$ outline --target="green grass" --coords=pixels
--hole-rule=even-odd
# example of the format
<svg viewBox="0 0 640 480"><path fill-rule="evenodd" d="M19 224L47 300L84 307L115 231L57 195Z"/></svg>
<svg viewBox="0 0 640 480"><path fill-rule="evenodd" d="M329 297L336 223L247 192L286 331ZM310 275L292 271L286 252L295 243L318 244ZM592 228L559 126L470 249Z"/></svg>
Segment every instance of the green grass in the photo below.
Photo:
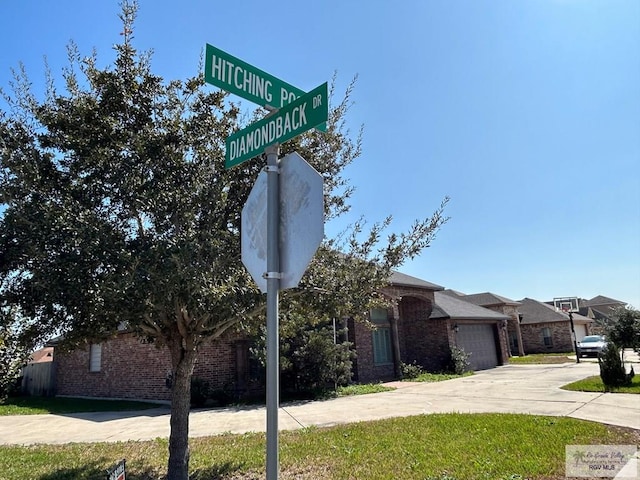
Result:
<svg viewBox="0 0 640 480"><path fill-rule="evenodd" d="M605 387L599 375L597 376L591 376L581 380L560 387L565 390L592 392L605 392ZM623 393L640 394L640 376L637 375L633 377L631 385L614 389L612 393Z"/></svg>
<svg viewBox="0 0 640 480"><path fill-rule="evenodd" d="M426 372L422 373L416 377L411 379L407 379L407 381L416 382L436 382L469 376L473 374L472 370L461 375L456 374L440 373L432 373Z"/></svg>
<svg viewBox="0 0 640 480"><path fill-rule="evenodd" d="M509 364L547 364L570 363L576 363L575 359L567 358L571 355L575 355L571 352L565 353L557 353L535 354L531 354L520 357L516 356L509 358Z"/></svg>
<svg viewBox="0 0 640 480"><path fill-rule="evenodd" d="M508 479L555 480L564 479L565 444L637 444L640 440L640 432L574 419L508 414L434 414L351 424L329 428L311 428L280 433L280 467L282 480L298 479L305 480L340 479L467 480L504 480ZM158 480L165 471L167 459L167 439L144 442L104 443L0 447L0 477L7 480L23 480L104 479L104 469L114 465L122 458L127 459L127 480ZM265 436L257 433L191 439L191 480L246 480L264 477Z"/></svg>
<svg viewBox="0 0 640 480"><path fill-rule="evenodd" d="M101 400L74 398L54 397L12 397L0 402L0 416L11 415L63 414L72 413L119 411L133 411L160 407L157 404L133 401Z"/></svg>
<svg viewBox="0 0 640 480"><path fill-rule="evenodd" d="M336 396L340 397L344 396L359 395L383 392L387 391L396 390L394 388L385 386L379 383L375 383L373 384L357 384L345 386L338 387L336 391Z"/></svg>

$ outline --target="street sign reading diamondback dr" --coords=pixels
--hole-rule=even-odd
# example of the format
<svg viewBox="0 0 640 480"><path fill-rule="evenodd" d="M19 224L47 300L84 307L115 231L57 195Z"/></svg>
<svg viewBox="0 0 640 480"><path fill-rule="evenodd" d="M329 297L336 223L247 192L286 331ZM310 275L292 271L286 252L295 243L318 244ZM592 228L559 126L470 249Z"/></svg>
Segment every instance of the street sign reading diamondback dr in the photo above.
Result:
<svg viewBox="0 0 640 480"><path fill-rule="evenodd" d="M207 43L205 62L205 81L257 104L264 107L270 107L278 109L290 103L306 93L302 90L259 69Z"/></svg>
<svg viewBox="0 0 640 480"><path fill-rule="evenodd" d="M254 157L262 153L267 146L276 143L281 143L294 137L326 121L328 117L328 89L327 82L295 100L279 110L274 114L254 123L230 136L226 140L225 167L230 168Z"/></svg>

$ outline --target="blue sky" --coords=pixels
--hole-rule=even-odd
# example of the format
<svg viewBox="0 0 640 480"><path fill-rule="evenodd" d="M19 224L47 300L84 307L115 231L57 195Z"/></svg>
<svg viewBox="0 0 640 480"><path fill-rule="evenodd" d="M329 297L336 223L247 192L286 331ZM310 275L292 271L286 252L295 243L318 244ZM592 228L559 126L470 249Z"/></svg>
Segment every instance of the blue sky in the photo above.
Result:
<svg viewBox="0 0 640 480"><path fill-rule="evenodd" d="M305 3L293 0L264 2L237 0L233 2L140 0L135 45L154 51L154 71L168 79L195 75L205 43L211 44L307 91L337 75L341 91L356 74L358 79L348 120L354 133L364 124L363 155L346 173L357 188L350 215L325 227L330 236L363 214L371 223L392 213L394 231L406 230L414 219L430 215L446 194L452 198L446 213L452 218L424 254L401 268L402 272L467 293L490 291L516 300L527 297L548 301L556 296L610 296L640 308L640 3L636 0L487 0L323 1ZM121 41L117 1L60 0L53 2L25 0L0 4L0 85L7 86L11 69L23 61L37 91L44 82L44 55L56 75L66 63L66 45L72 38L86 54L95 47L102 65L113 60L112 44Z"/></svg>

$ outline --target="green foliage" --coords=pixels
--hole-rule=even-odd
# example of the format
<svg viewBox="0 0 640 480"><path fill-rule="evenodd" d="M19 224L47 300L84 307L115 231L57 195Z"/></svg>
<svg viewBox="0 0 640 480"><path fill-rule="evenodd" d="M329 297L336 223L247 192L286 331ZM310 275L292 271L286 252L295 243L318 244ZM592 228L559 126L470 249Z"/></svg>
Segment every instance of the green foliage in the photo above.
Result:
<svg viewBox="0 0 640 480"><path fill-rule="evenodd" d="M283 394L293 396L306 395L316 396L325 394L329 390L334 390L336 386L346 385L352 380L352 362L356 354L351 348L351 343L343 340L346 331L337 326L336 331L333 330L333 323L321 322L317 323L296 315L290 315L282 318L283 323L280 336L280 383ZM266 336L263 329L261 334L257 335L251 350L252 358L264 367L266 363ZM264 384L264 376L257 379Z"/></svg>
<svg viewBox="0 0 640 480"><path fill-rule="evenodd" d="M606 339L621 348L632 348L636 351L640 351L640 311L629 306L616 308L612 317L612 321L607 324L605 328Z"/></svg>
<svg viewBox="0 0 640 480"><path fill-rule="evenodd" d="M18 322L11 308L5 307L0 310L0 401L4 399L8 396L14 394L19 390L22 368L26 364L30 350L21 335L18 326Z"/></svg>
<svg viewBox="0 0 640 480"><path fill-rule="evenodd" d="M415 362L408 364L402 362L401 367L402 379L415 379L425 372L422 367Z"/></svg>
<svg viewBox="0 0 640 480"><path fill-rule="evenodd" d="M469 356L463 349L456 346L452 346L451 349L449 365L449 371L457 375L462 375L470 369Z"/></svg>
<svg viewBox="0 0 640 480"><path fill-rule="evenodd" d="M633 368L628 375L622 360L620 348L613 343L607 343L601 354L598 358L600 369L600 376L604 385L606 390L609 391L621 387L631 385L631 381L634 375Z"/></svg>
<svg viewBox="0 0 640 480"><path fill-rule="evenodd" d="M204 406L210 394L210 388L208 382L198 377L192 377L191 380L190 394L191 396L191 406L194 407L199 408Z"/></svg>

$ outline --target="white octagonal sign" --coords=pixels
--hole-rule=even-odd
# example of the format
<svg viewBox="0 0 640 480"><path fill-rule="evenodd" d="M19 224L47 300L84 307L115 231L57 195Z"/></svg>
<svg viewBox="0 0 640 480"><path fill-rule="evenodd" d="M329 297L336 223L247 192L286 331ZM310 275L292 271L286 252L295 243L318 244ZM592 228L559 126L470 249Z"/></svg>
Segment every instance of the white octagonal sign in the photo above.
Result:
<svg viewBox="0 0 640 480"><path fill-rule="evenodd" d="M280 196L280 268L282 275L279 288L283 289L296 287L322 240L324 232L323 180L321 175L297 153L290 153L280 160L279 190ZM263 171L259 175L242 211L241 222L241 250L243 263L262 292L267 293L267 281L264 275L267 270L267 174Z"/></svg>

